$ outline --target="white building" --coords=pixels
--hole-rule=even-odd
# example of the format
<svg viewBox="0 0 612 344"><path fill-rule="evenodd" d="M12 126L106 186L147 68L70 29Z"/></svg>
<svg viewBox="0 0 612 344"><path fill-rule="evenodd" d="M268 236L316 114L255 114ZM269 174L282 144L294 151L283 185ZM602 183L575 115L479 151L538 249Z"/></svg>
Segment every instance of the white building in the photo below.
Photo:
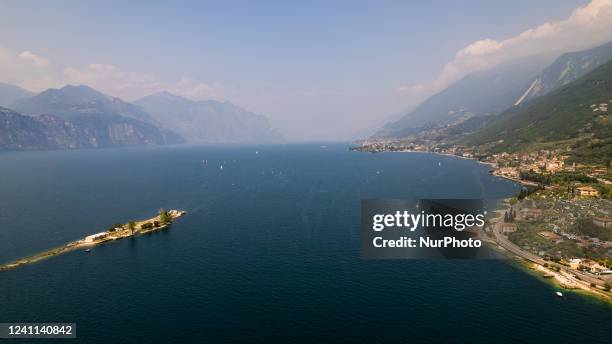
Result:
<svg viewBox="0 0 612 344"><path fill-rule="evenodd" d="M102 232L95 234L85 237L85 242L92 242L96 240L101 239L107 236L108 233L106 232Z"/></svg>

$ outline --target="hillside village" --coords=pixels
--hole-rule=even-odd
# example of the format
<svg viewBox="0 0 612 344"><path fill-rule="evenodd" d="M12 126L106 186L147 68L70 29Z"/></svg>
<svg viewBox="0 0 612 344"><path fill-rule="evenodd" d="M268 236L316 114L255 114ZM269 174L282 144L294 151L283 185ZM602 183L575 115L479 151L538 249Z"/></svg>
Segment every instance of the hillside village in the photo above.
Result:
<svg viewBox="0 0 612 344"><path fill-rule="evenodd" d="M526 255L545 262L539 267L550 272L557 267L565 268L566 287L581 282L578 276L594 279L595 285L586 284L585 288L601 292L609 291L612 283L612 184L611 165L584 164L573 161L571 148L543 149L519 152L483 153L473 147L429 145L408 140L387 141L378 140L363 143L352 150L371 152L428 152L476 160L489 165L491 174L518 182L523 186L521 192L506 201L508 207L496 227L504 238ZM558 269L555 276L560 276Z"/></svg>

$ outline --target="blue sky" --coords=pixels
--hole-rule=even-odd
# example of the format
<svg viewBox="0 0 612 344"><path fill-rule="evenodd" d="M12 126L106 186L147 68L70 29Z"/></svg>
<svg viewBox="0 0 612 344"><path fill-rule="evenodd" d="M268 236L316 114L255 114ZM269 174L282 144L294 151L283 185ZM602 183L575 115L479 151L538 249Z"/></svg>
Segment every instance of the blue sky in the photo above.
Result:
<svg viewBox="0 0 612 344"><path fill-rule="evenodd" d="M476 67L461 61L452 75L444 75L444 66L456 59L458 52L476 42L487 39L501 42L548 22L564 22L576 8L587 5L588 1L553 0L555 1L494 1L193 1L168 2L136 1L3 1L0 16L0 51L9 62L11 53L33 63L35 67L17 66L0 70L0 81L14 83L37 91L49 87L58 87L65 83L87 83L108 93L130 100L164 88L191 98L229 100L250 110L266 114L285 135L294 139L346 139L383 124L389 115L405 109Z"/></svg>

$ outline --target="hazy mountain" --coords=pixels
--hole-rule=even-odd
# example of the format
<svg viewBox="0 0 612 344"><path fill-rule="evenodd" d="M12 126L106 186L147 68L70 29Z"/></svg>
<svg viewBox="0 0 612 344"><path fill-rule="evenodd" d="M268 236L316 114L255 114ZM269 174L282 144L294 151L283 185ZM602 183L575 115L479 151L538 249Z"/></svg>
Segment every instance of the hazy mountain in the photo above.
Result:
<svg viewBox="0 0 612 344"><path fill-rule="evenodd" d="M413 110L398 120L386 125L373 136L380 138L401 138L425 130L439 128L454 124L460 123L472 117L498 114L513 105L536 75L552 60L549 56L531 56L500 65L492 69L471 74L466 76L454 84L427 99Z"/></svg>
<svg viewBox="0 0 612 344"><path fill-rule="evenodd" d="M180 142L181 138L173 134L161 131L153 125L141 121L115 114L100 114L92 113L86 116L74 116L71 120L52 115L26 116L5 108L0 108L0 149L16 150L21 149L51 149L92 148L163 144Z"/></svg>
<svg viewBox="0 0 612 344"><path fill-rule="evenodd" d="M202 101L193 101L165 92L155 94L145 97L135 102L153 116L154 120L163 126L179 134L189 141L196 142L254 142L277 141L282 140L280 134L273 130L265 116L247 111L229 102L221 102L212 100Z"/></svg>
<svg viewBox="0 0 612 344"><path fill-rule="evenodd" d="M544 95L577 79L612 59L612 42L608 43L588 50L566 53L559 57L538 76L534 79L520 97L516 100L514 105L518 105L537 97Z"/></svg>
<svg viewBox="0 0 612 344"><path fill-rule="evenodd" d="M1 83L0 84L0 106L5 107L12 108L15 104L17 102L30 97L34 95L32 92L28 91L17 86Z"/></svg>
<svg viewBox="0 0 612 344"><path fill-rule="evenodd" d="M119 115L136 119L148 123L155 124L153 118L145 111L139 107L115 97L108 96L87 86L80 85L78 86L68 85L60 89L49 89L31 97L17 101L13 108L18 112L29 115L38 115L45 114L52 115L68 119L90 114L110 114Z"/></svg>
<svg viewBox="0 0 612 344"><path fill-rule="evenodd" d="M472 146L488 147L495 151L516 151L536 144L572 140L574 156L581 156L587 160L596 158L607 164L612 157L612 119L609 114L612 109L612 60L598 67L582 77L557 90L533 100L521 106L513 107L497 117L483 129L466 137L463 142Z"/></svg>

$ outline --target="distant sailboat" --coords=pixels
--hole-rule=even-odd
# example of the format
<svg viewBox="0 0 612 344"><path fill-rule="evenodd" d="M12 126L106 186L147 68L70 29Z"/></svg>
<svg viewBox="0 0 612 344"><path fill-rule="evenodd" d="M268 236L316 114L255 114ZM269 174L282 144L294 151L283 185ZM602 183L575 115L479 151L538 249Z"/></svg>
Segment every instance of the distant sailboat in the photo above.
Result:
<svg viewBox="0 0 612 344"><path fill-rule="evenodd" d="M223 165L220 165L219 169L220 167L221 171L223 169Z"/></svg>

